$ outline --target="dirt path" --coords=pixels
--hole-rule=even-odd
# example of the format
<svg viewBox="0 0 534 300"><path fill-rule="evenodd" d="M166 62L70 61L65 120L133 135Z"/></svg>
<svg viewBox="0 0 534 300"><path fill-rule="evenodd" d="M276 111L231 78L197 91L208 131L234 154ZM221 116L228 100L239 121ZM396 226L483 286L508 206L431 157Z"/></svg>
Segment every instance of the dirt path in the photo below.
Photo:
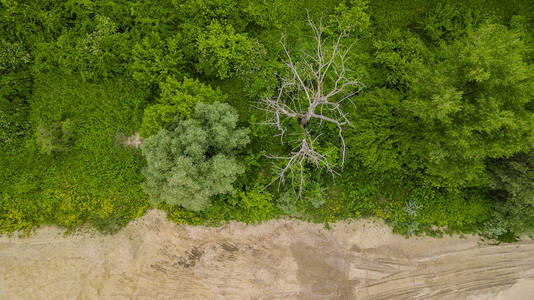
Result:
<svg viewBox="0 0 534 300"><path fill-rule="evenodd" d="M94 233L86 233L64 236L55 228L43 228L29 238L0 237L0 299L448 299L530 299L534 293L534 243L530 241L498 246L479 245L476 237L461 239L456 237L407 239L393 234L386 226L368 221L336 224L332 230L324 230L322 226L295 221L271 221L258 226L232 224L217 228L178 226L166 220L162 212L150 211L146 216L132 223L116 235L104 236Z"/></svg>

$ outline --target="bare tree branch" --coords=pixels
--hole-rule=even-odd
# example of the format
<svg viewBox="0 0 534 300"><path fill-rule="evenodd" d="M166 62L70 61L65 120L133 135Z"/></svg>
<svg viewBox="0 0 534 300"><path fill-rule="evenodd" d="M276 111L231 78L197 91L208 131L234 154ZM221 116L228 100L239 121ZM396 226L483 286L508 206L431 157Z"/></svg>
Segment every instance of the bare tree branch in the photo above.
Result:
<svg viewBox="0 0 534 300"><path fill-rule="evenodd" d="M267 113L268 117L265 123L279 130L282 144L288 129L285 124L287 120L293 119L297 120L304 133L298 140L296 149L286 156L268 156L273 159L286 161L285 165L277 169L277 176L269 185L277 181L279 186L284 183L286 176L290 173L293 187L298 180L298 195L301 196L304 183L304 169L308 163L320 169L326 169L334 178L336 173L327 156L316 151L313 145L321 134L313 136L307 128L311 122L316 121L320 129L324 123L334 124L337 128L340 142L341 162L341 167L345 164L346 146L343 132L346 126L352 126L347 113L343 111L343 102L360 93L366 86L358 80L347 78L349 70L345 66L349 58L348 54L355 42L344 48L343 40L349 36L349 29L340 30L335 38L324 38L325 29L321 19L316 23L308 16L308 23L313 33L315 48L311 54L303 52L298 61L294 60L286 44L285 35L281 38L280 42L287 58L286 65L292 78L281 78L281 84L275 97L262 99L258 105Z"/></svg>
<svg viewBox="0 0 534 300"><path fill-rule="evenodd" d="M288 160L284 167L278 168L277 172L277 176L269 185L277 181L279 182L279 186L285 182L285 177L288 172L292 175L290 180L295 181L295 171L299 171L298 181L299 179L299 188L298 195L301 196L304 184L304 163L307 161L312 163L316 167L320 169L324 168L334 177L338 174L330 164L326 156L313 150L313 141L307 138L303 138L298 148L298 151L291 152L289 156L267 156L270 158L280 160Z"/></svg>

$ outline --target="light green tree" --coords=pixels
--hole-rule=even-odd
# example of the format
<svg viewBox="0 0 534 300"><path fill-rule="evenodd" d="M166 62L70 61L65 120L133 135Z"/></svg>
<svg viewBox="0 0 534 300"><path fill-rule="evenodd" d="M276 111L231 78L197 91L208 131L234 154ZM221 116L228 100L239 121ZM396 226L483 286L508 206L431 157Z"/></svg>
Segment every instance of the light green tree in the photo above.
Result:
<svg viewBox="0 0 534 300"><path fill-rule="evenodd" d="M242 148L249 142L248 129L237 128L238 115L230 105L217 102L210 104L197 102L192 119L175 121L169 129L161 129L157 134L146 139L140 148L147 159L147 167L143 170L147 180L143 185L145 192L151 195L153 202L157 204L162 202L173 205L180 205L187 209L198 211L205 209L209 205L211 196L233 192L232 184L238 175L243 173L244 169L235 158L236 151Z"/></svg>
<svg viewBox="0 0 534 300"><path fill-rule="evenodd" d="M201 53L199 65L204 72L209 75L217 75L221 80L233 76L236 68L246 61L248 56L253 52L253 43L248 38L246 34L236 33L233 27L228 24L224 25L215 20L206 28L206 31L201 33L198 39L198 49Z"/></svg>

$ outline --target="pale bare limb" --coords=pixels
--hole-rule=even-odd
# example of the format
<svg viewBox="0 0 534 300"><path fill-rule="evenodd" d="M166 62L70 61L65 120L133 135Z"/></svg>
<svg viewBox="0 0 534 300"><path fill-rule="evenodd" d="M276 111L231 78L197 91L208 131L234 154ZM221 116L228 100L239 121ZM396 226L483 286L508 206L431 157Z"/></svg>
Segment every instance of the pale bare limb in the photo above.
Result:
<svg viewBox="0 0 534 300"><path fill-rule="evenodd" d="M277 168L277 176L268 186L277 181L279 182L279 188L281 184L285 183L285 179L288 172L291 174L291 178L294 187L295 171L299 172L298 180L299 182L298 196L302 196L303 187L305 182L304 173L305 163L309 162L319 169L325 168L334 178L338 174L330 164L326 156L318 152L313 149L313 141L308 138L303 138L299 146L297 151L291 152L289 156L267 156L270 158L278 160L286 160L285 166Z"/></svg>
<svg viewBox="0 0 534 300"><path fill-rule="evenodd" d="M259 103L263 110L267 112L268 117L265 123L276 128L280 132L281 142L284 143L284 137L289 129L285 126L287 120L296 119L305 133L298 139L296 149L286 156L268 156L273 159L287 161L277 169L277 176L269 185L277 181L279 186L284 183L286 176L290 173L293 187L298 180L299 191L297 195L301 196L304 183L304 169L308 164L320 169L326 169L334 178L336 173L327 156L316 151L313 146L314 142L319 138L320 134L313 137L307 127L314 121L320 128L325 123L334 124L337 128L340 142L341 168L345 164L346 146L343 132L346 127L352 125L347 114L343 109L343 103L361 92L366 86L358 80L348 78L350 71L346 66L349 52L355 41L344 47L344 41L349 35L349 29L340 30L336 38L325 38L325 30L322 20L314 22L308 14L308 23L313 33L315 48L311 53L303 52L299 60L294 60L286 44L285 35L280 41L287 60L286 64L291 78L281 78L281 84L275 97L263 99Z"/></svg>

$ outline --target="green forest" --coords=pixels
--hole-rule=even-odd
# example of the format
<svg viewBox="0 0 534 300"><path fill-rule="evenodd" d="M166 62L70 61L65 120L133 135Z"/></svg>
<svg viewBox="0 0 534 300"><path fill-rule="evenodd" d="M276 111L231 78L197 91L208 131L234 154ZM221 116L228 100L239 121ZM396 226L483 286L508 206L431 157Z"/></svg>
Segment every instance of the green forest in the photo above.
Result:
<svg viewBox="0 0 534 300"><path fill-rule="evenodd" d="M473 233L499 241L514 241L521 235L534 233L534 3L530 0L161 0L34 0L30 1L0 0L0 232L29 231L42 225L55 224L70 231L86 223L103 232L113 233L151 208L163 209L175 223L215 226L230 221L256 223L276 218L291 218L326 224L345 219L380 218L400 234L440 236L445 233Z"/></svg>

